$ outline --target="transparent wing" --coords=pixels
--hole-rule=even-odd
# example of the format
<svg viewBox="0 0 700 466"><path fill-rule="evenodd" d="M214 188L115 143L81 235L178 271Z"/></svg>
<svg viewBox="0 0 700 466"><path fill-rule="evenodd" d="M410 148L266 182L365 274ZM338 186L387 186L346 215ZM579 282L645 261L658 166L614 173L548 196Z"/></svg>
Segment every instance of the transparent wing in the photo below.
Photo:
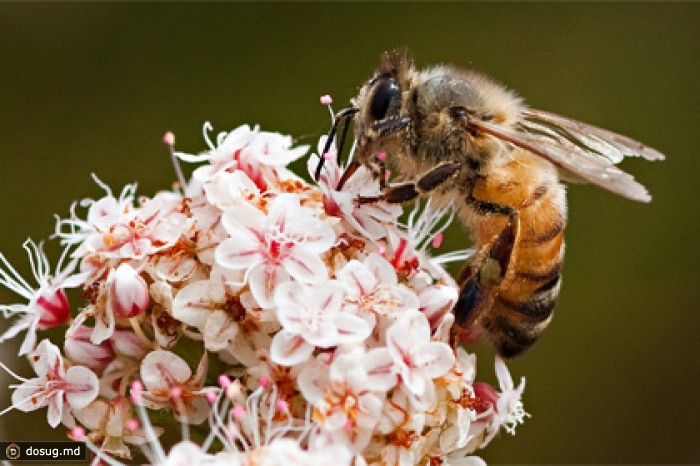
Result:
<svg viewBox="0 0 700 466"><path fill-rule="evenodd" d="M569 134L573 132L554 123L534 126L523 123L521 128L515 129L484 121L471 120L467 123L471 127L534 153L544 158L566 173L574 175L577 179L594 184L626 198L641 202L649 202L651 197L645 188L630 175L614 166L614 161L623 159L621 148L632 149L629 143L622 144L622 140L630 141L645 149L644 154L636 152L640 156L653 160L663 159L663 155L623 136L620 141L613 141L593 135L586 138L586 134L575 130L577 143L562 134L562 130ZM587 140L602 150L604 145L609 155L603 154L589 145L582 145L581 139ZM569 124L574 123L585 125L568 119ZM595 143L589 141L594 139Z"/></svg>
<svg viewBox="0 0 700 466"><path fill-rule="evenodd" d="M536 133L540 132L546 134L555 140L563 138L587 151L592 152L607 159L612 163L619 163L624 157L637 156L649 160L664 160L664 155L656 150L628 137L585 123L541 110L526 108L523 112L523 119L521 123L526 130Z"/></svg>

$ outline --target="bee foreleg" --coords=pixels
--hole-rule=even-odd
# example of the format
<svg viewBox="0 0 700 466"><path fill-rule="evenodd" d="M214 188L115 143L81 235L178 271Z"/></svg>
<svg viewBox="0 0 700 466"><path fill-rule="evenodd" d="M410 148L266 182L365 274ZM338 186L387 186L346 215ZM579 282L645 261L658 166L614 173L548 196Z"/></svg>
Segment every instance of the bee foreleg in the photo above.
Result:
<svg viewBox="0 0 700 466"><path fill-rule="evenodd" d="M436 166L424 174L414 182L408 182L390 186L383 190L382 194L377 196L358 196L355 202L359 205L382 201L400 204L414 199L420 195L428 193L445 182L459 170L462 164L455 162L447 162Z"/></svg>

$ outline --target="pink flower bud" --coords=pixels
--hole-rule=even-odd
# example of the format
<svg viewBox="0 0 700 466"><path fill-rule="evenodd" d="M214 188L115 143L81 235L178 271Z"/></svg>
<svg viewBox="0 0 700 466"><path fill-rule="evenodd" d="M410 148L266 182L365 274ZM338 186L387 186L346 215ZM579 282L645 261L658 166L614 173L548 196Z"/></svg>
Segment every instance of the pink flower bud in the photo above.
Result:
<svg viewBox="0 0 700 466"><path fill-rule="evenodd" d="M139 360L143 359L149 350L145 343L131 330L121 329L116 329L110 340L114 351L135 360Z"/></svg>
<svg viewBox="0 0 700 466"><path fill-rule="evenodd" d="M329 95L324 95L320 97L320 103L323 105L328 105L332 104L333 101L331 96Z"/></svg>
<svg viewBox="0 0 700 466"><path fill-rule="evenodd" d="M475 396L482 402L493 407L494 411L496 411L498 398L498 394L494 388L490 385L486 383L480 382L476 382L473 384L473 388Z"/></svg>
<svg viewBox="0 0 700 466"><path fill-rule="evenodd" d="M41 311L38 327L41 329L47 329L65 324L70 319L70 306L66 295L63 289L57 289L57 290L41 295L36 302Z"/></svg>
<svg viewBox="0 0 700 466"><path fill-rule="evenodd" d="M95 344L91 342L91 338L93 329L85 326L80 326L75 331L70 333L67 337L64 346L64 350L66 355L71 361L88 367L92 369L97 369L106 366L107 363L114 359L115 354L108 340L104 340L101 344Z"/></svg>
<svg viewBox="0 0 700 466"><path fill-rule="evenodd" d="M109 299L112 310L116 316L126 318L131 318L135 317L141 313L148 307L150 298L148 286L143 278L128 264L122 263L113 273L110 279L109 290Z"/></svg>

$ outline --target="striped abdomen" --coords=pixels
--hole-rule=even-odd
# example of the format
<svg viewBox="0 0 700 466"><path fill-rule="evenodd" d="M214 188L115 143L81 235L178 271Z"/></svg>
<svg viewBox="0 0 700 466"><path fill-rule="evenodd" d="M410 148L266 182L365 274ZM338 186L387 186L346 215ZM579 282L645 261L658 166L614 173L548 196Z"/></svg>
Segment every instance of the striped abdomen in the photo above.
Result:
<svg viewBox="0 0 700 466"><path fill-rule="evenodd" d="M482 252L470 265L472 273L466 278L455 313L458 323L478 322L487 333L500 354L505 357L512 357L522 352L534 343L550 322L559 292L564 248L563 234L566 218L564 190L552 168L530 154L523 151L488 176L475 181L462 216L472 227L477 250ZM500 262L498 281L483 273L484 259L493 256L492 263Z"/></svg>

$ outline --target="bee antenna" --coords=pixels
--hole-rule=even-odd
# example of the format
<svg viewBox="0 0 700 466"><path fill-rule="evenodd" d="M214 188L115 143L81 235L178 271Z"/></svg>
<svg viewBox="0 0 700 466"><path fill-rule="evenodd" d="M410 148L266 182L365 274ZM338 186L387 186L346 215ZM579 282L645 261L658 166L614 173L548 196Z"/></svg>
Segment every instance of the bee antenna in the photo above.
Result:
<svg viewBox="0 0 700 466"><path fill-rule="evenodd" d="M344 125L341 131L338 150L338 155L342 154L348 131L350 119L359 109L353 107L349 107L342 110L336 114L327 138L326 143L320 155L320 159L315 174L315 181L319 180L324 161L325 161L325 154L329 151L335 137L338 127L342 121Z"/></svg>

